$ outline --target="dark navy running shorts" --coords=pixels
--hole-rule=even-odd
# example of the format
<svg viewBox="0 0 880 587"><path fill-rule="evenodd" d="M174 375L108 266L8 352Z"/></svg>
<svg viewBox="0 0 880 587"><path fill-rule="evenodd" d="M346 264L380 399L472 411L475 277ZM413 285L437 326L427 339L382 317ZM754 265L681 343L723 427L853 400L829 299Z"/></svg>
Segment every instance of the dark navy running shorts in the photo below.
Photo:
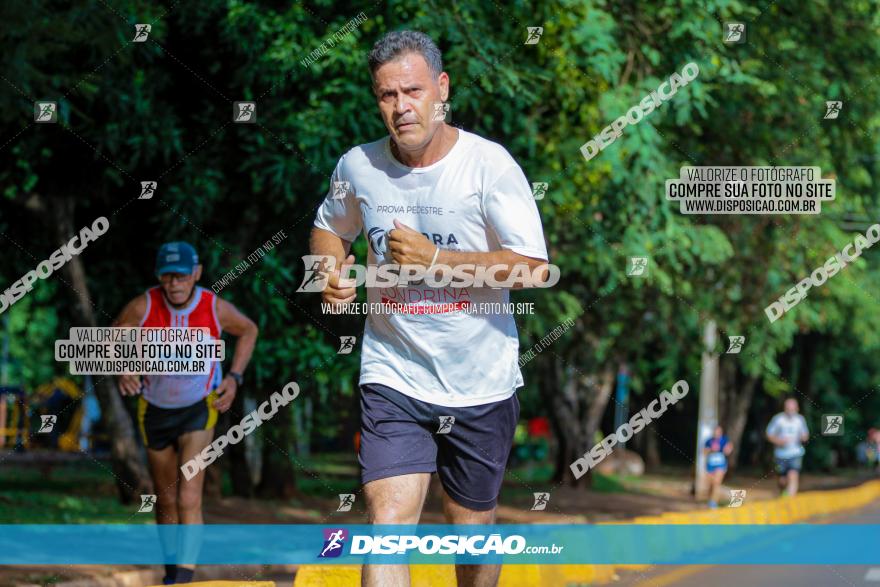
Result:
<svg viewBox="0 0 880 587"><path fill-rule="evenodd" d="M515 393L507 400L469 407L446 407L417 400L381 384L366 384L361 387L361 433L359 457L362 484L380 479L408 474L437 472L445 491L459 504L471 510L484 511L493 509L497 502L520 411L519 401Z"/></svg>

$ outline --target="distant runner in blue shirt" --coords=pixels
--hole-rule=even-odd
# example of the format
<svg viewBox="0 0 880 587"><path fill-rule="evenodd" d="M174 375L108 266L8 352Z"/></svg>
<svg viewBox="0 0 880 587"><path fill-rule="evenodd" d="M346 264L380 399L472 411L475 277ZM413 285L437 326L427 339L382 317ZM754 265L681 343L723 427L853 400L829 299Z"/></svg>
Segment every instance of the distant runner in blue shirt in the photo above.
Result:
<svg viewBox="0 0 880 587"><path fill-rule="evenodd" d="M716 426L712 437L707 440L703 449L706 456L706 467L710 488L708 506L713 509L718 507L718 495L725 475L727 471L727 456L733 451L733 445L723 433L723 428L720 426Z"/></svg>

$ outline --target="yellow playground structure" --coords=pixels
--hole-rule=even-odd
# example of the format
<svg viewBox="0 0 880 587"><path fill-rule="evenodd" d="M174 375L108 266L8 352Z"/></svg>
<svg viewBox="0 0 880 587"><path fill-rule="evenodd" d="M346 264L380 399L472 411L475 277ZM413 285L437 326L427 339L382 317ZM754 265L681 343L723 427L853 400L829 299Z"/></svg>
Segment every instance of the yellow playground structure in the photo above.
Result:
<svg viewBox="0 0 880 587"><path fill-rule="evenodd" d="M0 387L0 448L26 449L35 444L44 445L61 451L76 452L80 450L79 437L84 415L83 392L72 380L66 377L57 377L41 385L29 397L21 387ZM31 425L34 419L44 415L53 415L51 432L44 435L40 433L40 424Z"/></svg>

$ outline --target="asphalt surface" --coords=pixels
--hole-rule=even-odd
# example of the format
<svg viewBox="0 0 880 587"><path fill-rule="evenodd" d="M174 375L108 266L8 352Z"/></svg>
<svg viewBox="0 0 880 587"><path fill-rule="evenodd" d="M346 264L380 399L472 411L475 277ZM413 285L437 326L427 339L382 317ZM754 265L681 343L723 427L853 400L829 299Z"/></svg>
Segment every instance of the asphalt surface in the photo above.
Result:
<svg viewBox="0 0 880 587"><path fill-rule="evenodd" d="M656 566L641 572L626 572L615 586L638 587L796 587L880 587L880 502L875 502L865 507L842 514L818 517L809 521L813 524L868 524L877 525L877 558L876 565L746 565Z"/></svg>

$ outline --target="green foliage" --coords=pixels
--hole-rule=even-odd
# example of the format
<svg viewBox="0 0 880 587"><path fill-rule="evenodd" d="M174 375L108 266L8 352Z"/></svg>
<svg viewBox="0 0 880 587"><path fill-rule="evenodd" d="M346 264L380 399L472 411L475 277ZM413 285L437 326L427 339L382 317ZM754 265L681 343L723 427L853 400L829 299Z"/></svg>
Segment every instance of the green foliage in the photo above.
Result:
<svg viewBox="0 0 880 587"><path fill-rule="evenodd" d="M293 378L316 400L317 429L334 429L351 414L357 381L357 355L337 356L338 336L362 333L362 319L322 316L316 298L296 294L311 221L337 159L353 146L384 135L369 87L366 53L380 33L402 27L426 30L439 42L451 81L453 122L506 145L532 181L550 181L548 196L539 203L552 260L562 268L562 282L549 291L515 293L514 301L535 301L538 315L517 318L524 349L569 317L579 324L524 369L532 406L536 373L556 354L583 373L596 373L610 361L627 360L634 368L633 390L652 394L684 376L697 389L702 326L713 318L724 335L745 334L748 342L738 360L740 373L760 378L763 394L804 393L819 406L850 406L876 386L879 336L877 251L842 271L779 321L770 325L762 310L853 238L845 218L876 218L878 85L873 82L880 60L877 3L771 2L759 8L729 1L625 2L558 0L543 3L335 2L285 3L231 0L159 5L135 1L82 3L61 9L53 2L6 2L1 8L3 46L2 141L0 234L33 253L0 259L2 283L10 284L56 247L43 218L26 210L28 199L76 195L76 226L108 214L111 231L83 255L92 295L104 324L135 294L152 284L151 262L158 243L182 237L196 244L206 264L203 285L209 286L280 229L289 237L222 292L258 323L262 331L251 369L257 389L277 389ZM771 165L820 165L824 175L837 178L837 199L818 216L684 216L664 196L664 184L684 165ZM56 276L12 308L13 352L21 381L32 387L58 369L50 357L51 340L71 326L69 285ZM700 76L588 163L578 148L690 61L700 64ZM822 343L823 359L809 366L815 389L802 391L786 365L797 340L809 334ZM300 61L361 10L370 18L307 68ZM62 104L59 125L29 125L33 99L54 97ZM248 98L258 103L258 124L232 125L230 102ZM720 23L728 19L748 22L748 44L723 45ZM650 273L645 279L627 278L624 267L632 254L650 256ZM158 196L151 201L133 201L141 179L159 180ZM130 44L135 22L153 22L152 43ZM822 121L825 99L844 100L842 120ZM524 46L527 25L545 27L540 43ZM859 407L869 414L880 407L873 395ZM833 385L846 370L846 388ZM354 251L363 260L363 242Z"/></svg>
<svg viewBox="0 0 880 587"><path fill-rule="evenodd" d="M153 523L154 517L150 514L136 514L137 505L121 505L116 496L112 477L104 466L96 461L92 465L85 462L46 469L28 466L5 465L0 473L0 483L4 488L0 511L0 524L30 524ZM80 495L83 487L90 488L87 496Z"/></svg>

